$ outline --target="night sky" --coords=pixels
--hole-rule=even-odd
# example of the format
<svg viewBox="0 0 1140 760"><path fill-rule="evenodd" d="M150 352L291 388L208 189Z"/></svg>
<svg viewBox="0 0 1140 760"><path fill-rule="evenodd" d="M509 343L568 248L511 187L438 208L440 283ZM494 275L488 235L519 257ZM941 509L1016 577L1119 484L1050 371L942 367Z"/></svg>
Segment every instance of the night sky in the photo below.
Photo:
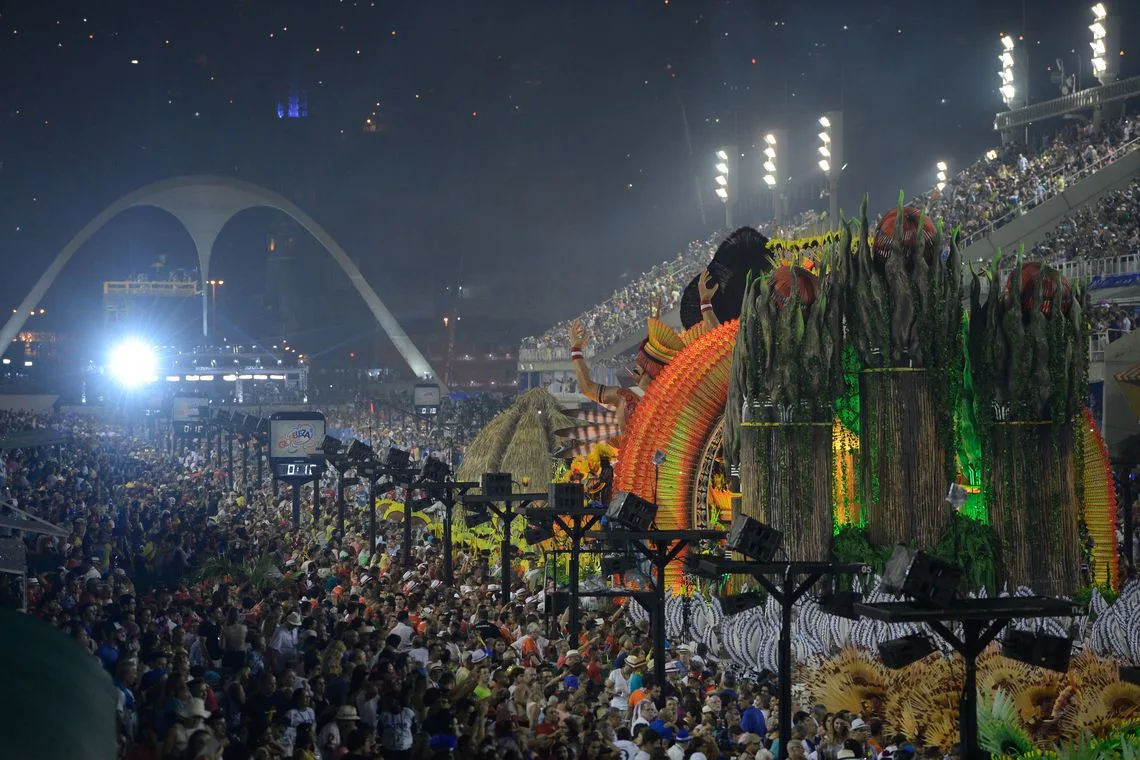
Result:
<svg viewBox="0 0 1140 760"><path fill-rule="evenodd" d="M1056 95L1045 68L1061 55L1072 72L1080 59L1089 85L1089 3L1059 0L964 0L942 3L834 0L789 3L712 0L506 0L396 1L252 0L73 2L5 3L0 16L0 69L4 81L0 126L0 246L7 275L0 282L0 302L14 307L60 248L101 209L138 186L182 174L220 174L256 182L294 199L341 242L403 325L424 344L440 337L449 288L462 283L477 298L462 302L459 341L509 345L605 297L622 278L636 274L724 222L712 193L712 151L725 142L749 146L774 127L792 131L793 211L823 204L814 156L816 118L825 110L845 111L847 170L841 205L853 212L865 190L878 208L890 205L900 187L914 193L929 188L938 159L959 168L995 145L999 32L1026 33L1034 101ZM102 280L123 278L165 255L168 267L195 266L190 238L162 211L140 208L121 215L83 249L46 297L38 326L75 332L98 322ZM226 280L217 301L221 332L232 340L273 337L261 322L267 235L285 219L274 211L244 212L221 234L211 274ZM291 337L311 355L368 348L374 328L366 309L314 242L297 265L313 296L298 302L308 328ZM1124 49L1140 26L1140 2L1121 14ZM1136 73L1125 56L1121 77Z"/></svg>

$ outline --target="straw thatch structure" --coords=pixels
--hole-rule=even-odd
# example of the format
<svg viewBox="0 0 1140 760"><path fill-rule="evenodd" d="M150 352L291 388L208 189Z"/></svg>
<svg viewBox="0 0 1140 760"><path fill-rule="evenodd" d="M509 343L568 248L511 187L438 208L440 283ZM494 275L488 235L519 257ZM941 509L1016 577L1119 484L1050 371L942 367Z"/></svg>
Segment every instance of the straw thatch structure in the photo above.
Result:
<svg viewBox="0 0 1140 760"><path fill-rule="evenodd" d="M531 390L522 395L506 410L495 417L476 437L468 447L457 478L464 481L479 481L484 472L507 472L513 475L515 491L534 492L548 490L553 470L551 453L556 447L554 430L575 426L575 420L563 413L556 398L547 390L541 388Z"/></svg>

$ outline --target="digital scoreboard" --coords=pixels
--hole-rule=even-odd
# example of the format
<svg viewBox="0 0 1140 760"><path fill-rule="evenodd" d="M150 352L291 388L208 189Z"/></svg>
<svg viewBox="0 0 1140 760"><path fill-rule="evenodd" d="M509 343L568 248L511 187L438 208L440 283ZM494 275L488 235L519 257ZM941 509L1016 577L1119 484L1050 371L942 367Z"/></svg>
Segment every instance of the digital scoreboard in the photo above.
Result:
<svg viewBox="0 0 1140 760"><path fill-rule="evenodd" d="M269 450L271 467L274 478L281 481L299 483L317 480L324 471L325 457L320 447L325 435L326 425L324 415L318 412L278 412L269 419Z"/></svg>

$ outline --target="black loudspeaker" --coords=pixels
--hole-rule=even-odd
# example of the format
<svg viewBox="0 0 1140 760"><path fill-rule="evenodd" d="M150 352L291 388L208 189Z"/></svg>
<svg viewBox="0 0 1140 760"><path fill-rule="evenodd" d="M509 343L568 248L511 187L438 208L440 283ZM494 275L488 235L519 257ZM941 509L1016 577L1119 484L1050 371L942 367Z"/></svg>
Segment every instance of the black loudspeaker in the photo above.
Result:
<svg viewBox="0 0 1140 760"><path fill-rule="evenodd" d="M561 615L569 606L570 598L569 592L565 591L554 591L546 593L545 604L546 611L555 616Z"/></svg>
<svg viewBox="0 0 1140 760"><path fill-rule="evenodd" d="M620 527L633 531L644 531L649 529L655 519L657 511L657 505L629 492L618 492L610 503L606 515L608 521Z"/></svg>
<svg viewBox="0 0 1140 760"><path fill-rule="evenodd" d="M552 530L543 526L531 526L524 529L523 534L523 538L527 543L532 545L541 543L552 538L554 534Z"/></svg>
<svg viewBox="0 0 1140 760"><path fill-rule="evenodd" d="M579 509L583 507L585 500L584 487L582 483L551 483L548 502L554 511L561 512L572 509Z"/></svg>
<svg viewBox="0 0 1140 760"><path fill-rule="evenodd" d="M862 595L856 592L836 592L821 596L818 600L819 608L829 614L853 620L860 620L860 615L854 611L854 605L862 601Z"/></svg>
<svg viewBox="0 0 1140 760"><path fill-rule="evenodd" d="M444 482L450 473L450 468L448 464L440 460L430 456L425 462L421 472L421 477L427 481L436 482Z"/></svg>
<svg viewBox="0 0 1140 760"><path fill-rule="evenodd" d="M914 558L903 589L904 593L918 600L927 601L939 606L948 606L955 600L964 569L934 557L919 550Z"/></svg>
<svg viewBox="0 0 1140 760"><path fill-rule="evenodd" d="M782 542L782 533L747 515L734 515L729 532L726 537L726 545L730 550L740 552L756 562L770 562L779 549Z"/></svg>
<svg viewBox="0 0 1140 760"><path fill-rule="evenodd" d="M390 447L385 462L385 467L388 469L400 470L407 469L410 463L411 457L410 453L396 447Z"/></svg>
<svg viewBox="0 0 1140 760"><path fill-rule="evenodd" d="M492 500L497 501L509 499L512 494L512 484L513 476L509 473L484 473L481 477L482 494Z"/></svg>
<svg viewBox="0 0 1140 760"><path fill-rule="evenodd" d="M1068 672L1073 642L1070 638L1053 636L1048 634L1017 630L1010 630L1002 641L1002 655L1032 665L1062 673Z"/></svg>
<svg viewBox="0 0 1140 760"><path fill-rule="evenodd" d="M747 593L725 596L718 596L723 615L728 616L735 615L763 604L764 599L764 595L758 592L751 592Z"/></svg>
<svg viewBox="0 0 1140 760"><path fill-rule="evenodd" d="M606 555L601 558L600 566L602 575L605 576L625 573L634 570L637 566L637 562L636 558L629 554L616 554L612 555Z"/></svg>
<svg viewBox="0 0 1140 760"><path fill-rule="evenodd" d="M901 638L881 643L877 648L885 666L890 669L899 669L904 668L936 651L934 646L928 635L923 634L913 634Z"/></svg>

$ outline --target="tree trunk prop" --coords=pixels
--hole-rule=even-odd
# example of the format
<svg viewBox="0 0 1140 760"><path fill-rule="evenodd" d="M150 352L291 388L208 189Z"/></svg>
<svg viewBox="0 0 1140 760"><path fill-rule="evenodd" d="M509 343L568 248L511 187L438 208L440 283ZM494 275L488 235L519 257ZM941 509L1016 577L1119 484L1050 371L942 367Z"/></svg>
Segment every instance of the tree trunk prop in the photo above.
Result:
<svg viewBox="0 0 1140 760"><path fill-rule="evenodd" d="M745 406L740 435L740 484L743 513L759 520L783 533L783 548L791 561L822 561L828 557L834 522L832 504L834 479L832 438L833 424L829 422L771 422L765 407Z"/></svg>
<svg viewBox="0 0 1140 760"><path fill-rule="evenodd" d="M949 519L949 507L944 498L947 490L945 436L939 432L936 401L930 384L935 380L924 370L905 368L887 368L862 371L860 379L860 488L862 513L867 522L870 541L877 546L916 542L919 548L932 548L940 541Z"/></svg>
<svg viewBox="0 0 1140 760"><path fill-rule="evenodd" d="M990 522L1000 542L1002 578L1011 594L1020 586L1027 586L1036 593L1049 596L1071 596L1081 585L1080 567L1079 506L1072 429L1063 429L1055 437L1050 420L999 422L994 425L991 437L993 454L988 472Z"/></svg>

